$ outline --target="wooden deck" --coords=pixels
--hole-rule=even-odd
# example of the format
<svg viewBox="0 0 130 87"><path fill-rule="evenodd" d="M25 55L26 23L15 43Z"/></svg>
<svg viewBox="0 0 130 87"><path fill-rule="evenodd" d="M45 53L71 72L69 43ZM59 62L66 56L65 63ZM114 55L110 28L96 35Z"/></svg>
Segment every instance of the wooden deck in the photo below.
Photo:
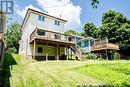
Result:
<svg viewBox="0 0 130 87"><path fill-rule="evenodd" d="M47 30L35 29L30 36L30 43L33 43L34 41L34 40L39 43L39 42L42 43L42 42L45 43L43 42L56 43L62 44L75 45L76 44L75 37L70 35L68 35L68 36L62 33L50 31ZM43 33L45 33L45 35L40 35Z"/></svg>
<svg viewBox="0 0 130 87"><path fill-rule="evenodd" d="M56 52L55 59L57 59L57 61L60 57L60 53L59 49L62 47L64 47L66 50L66 55L68 60L70 54L70 52L72 56L72 51L75 53L79 60L81 60L85 57L84 56L80 49L76 47L76 40L75 36L71 35L66 35L63 33L56 32L47 30L38 29L36 28L32 33L30 36L30 44L33 44L33 59L35 59L36 44L39 44L46 45L47 48L45 49L48 50L48 46L54 46L55 48L54 52L55 51ZM48 58L48 53L46 53L46 61Z"/></svg>
<svg viewBox="0 0 130 87"><path fill-rule="evenodd" d="M109 49L112 50L119 50L119 46L115 44L107 42L109 41L105 39L101 40L102 39L98 40L95 40L92 46L91 51L105 50Z"/></svg>

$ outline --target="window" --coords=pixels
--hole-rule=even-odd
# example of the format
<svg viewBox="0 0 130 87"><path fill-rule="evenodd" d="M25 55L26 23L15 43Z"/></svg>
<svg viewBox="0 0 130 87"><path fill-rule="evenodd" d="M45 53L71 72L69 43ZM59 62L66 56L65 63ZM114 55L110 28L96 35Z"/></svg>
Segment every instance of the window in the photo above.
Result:
<svg viewBox="0 0 130 87"><path fill-rule="evenodd" d="M37 30L38 35L42 35L45 36L45 31L41 30Z"/></svg>
<svg viewBox="0 0 130 87"><path fill-rule="evenodd" d="M81 43L77 43L78 46L81 47Z"/></svg>
<svg viewBox="0 0 130 87"><path fill-rule="evenodd" d="M44 16L40 16L40 14L38 18L40 21L44 21Z"/></svg>
<svg viewBox="0 0 130 87"><path fill-rule="evenodd" d="M60 23L60 22L56 20L55 21L55 25L58 25L59 27Z"/></svg>
<svg viewBox="0 0 130 87"><path fill-rule="evenodd" d="M74 41L74 37L68 37L68 41Z"/></svg>
<svg viewBox="0 0 130 87"><path fill-rule="evenodd" d="M77 37L76 36L76 41L78 41L82 39L83 38Z"/></svg>
<svg viewBox="0 0 130 87"><path fill-rule="evenodd" d="M87 40L88 41L84 41L84 47L88 47L89 45L89 41Z"/></svg>
<svg viewBox="0 0 130 87"><path fill-rule="evenodd" d="M37 53L42 53L43 49L42 47L38 47L37 51L39 52Z"/></svg>
<svg viewBox="0 0 130 87"><path fill-rule="evenodd" d="M58 20L58 25L59 27L60 23Z"/></svg>
<svg viewBox="0 0 130 87"><path fill-rule="evenodd" d="M55 20L55 25L57 25L57 20Z"/></svg>
<svg viewBox="0 0 130 87"><path fill-rule="evenodd" d="M61 39L61 35L57 34L54 35L55 39L59 39L60 40Z"/></svg>

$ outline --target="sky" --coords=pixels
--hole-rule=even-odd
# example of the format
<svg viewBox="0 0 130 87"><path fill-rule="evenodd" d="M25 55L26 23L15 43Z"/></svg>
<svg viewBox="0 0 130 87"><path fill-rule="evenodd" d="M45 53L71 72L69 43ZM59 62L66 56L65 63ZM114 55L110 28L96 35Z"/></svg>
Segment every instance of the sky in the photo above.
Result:
<svg viewBox="0 0 130 87"><path fill-rule="evenodd" d="M13 19L13 21L17 21L21 23L22 23L23 20L25 15L28 8L31 8L36 10L41 11L48 14L58 17L61 15L61 18L66 20L69 21L65 24L65 28L66 30L71 29L73 29L79 32L83 31L83 28L86 23L90 22L94 23L97 27L100 27L101 25L102 16L106 11L111 10L109 9L115 10L122 13L130 19L130 0L99 0L99 4L97 9L93 9L91 5L91 0L15 0L15 13Z"/></svg>

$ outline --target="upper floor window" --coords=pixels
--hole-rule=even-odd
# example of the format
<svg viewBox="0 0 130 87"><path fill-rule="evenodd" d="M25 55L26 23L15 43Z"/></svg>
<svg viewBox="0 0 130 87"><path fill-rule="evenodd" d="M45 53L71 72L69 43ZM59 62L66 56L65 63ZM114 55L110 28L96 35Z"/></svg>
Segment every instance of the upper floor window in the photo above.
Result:
<svg viewBox="0 0 130 87"><path fill-rule="evenodd" d="M44 16L39 15L38 18L40 21L44 21Z"/></svg>
<svg viewBox="0 0 130 87"><path fill-rule="evenodd" d="M56 20L55 21L55 25L58 25L59 27L60 23L60 22Z"/></svg>

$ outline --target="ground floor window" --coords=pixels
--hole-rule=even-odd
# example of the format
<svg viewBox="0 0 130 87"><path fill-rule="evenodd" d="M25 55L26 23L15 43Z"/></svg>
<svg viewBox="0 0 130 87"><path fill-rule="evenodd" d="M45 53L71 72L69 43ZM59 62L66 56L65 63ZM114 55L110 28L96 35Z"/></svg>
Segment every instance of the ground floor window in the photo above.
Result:
<svg viewBox="0 0 130 87"><path fill-rule="evenodd" d="M37 49L38 53L42 53L43 52L43 48L42 47L38 47L38 51Z"/></svg>

